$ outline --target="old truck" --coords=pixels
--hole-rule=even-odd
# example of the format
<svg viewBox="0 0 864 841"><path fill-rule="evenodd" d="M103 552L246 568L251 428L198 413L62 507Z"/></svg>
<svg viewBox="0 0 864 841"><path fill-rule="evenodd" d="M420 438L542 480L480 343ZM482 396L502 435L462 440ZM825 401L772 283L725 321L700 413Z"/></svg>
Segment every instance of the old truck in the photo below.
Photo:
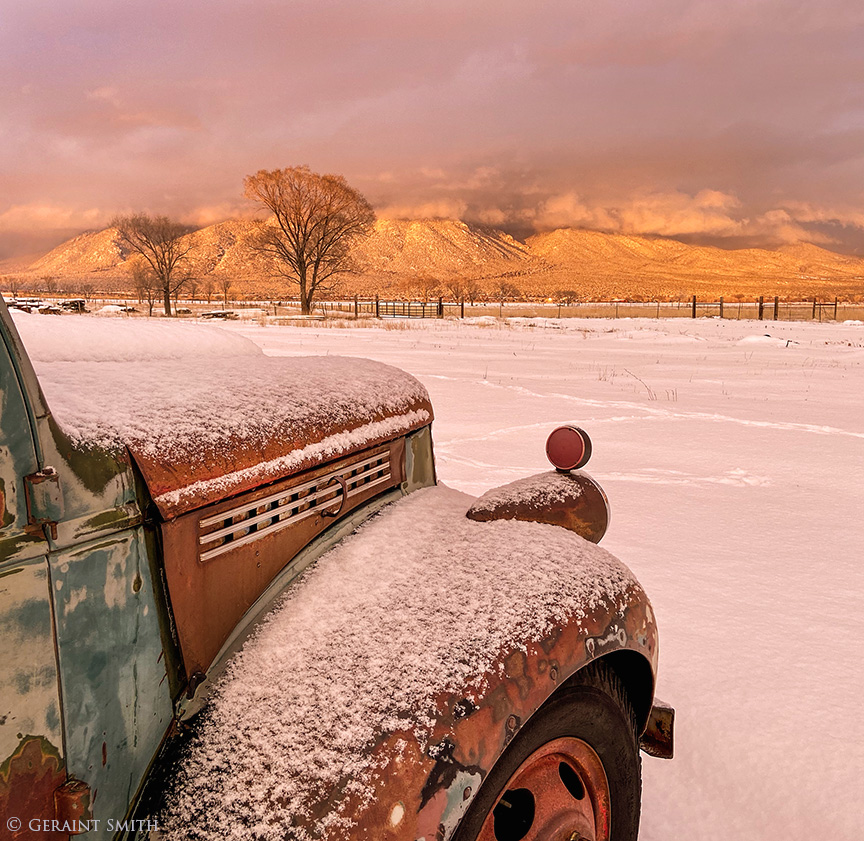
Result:
<svg viewBox="0 0 864 841"><path fill-rule="evenodd" d="M400 370L365 360L267 357L247 339L218 327L72 315L50 320L20 312L13 321L0 298L0 838L321 838L483 841L636 839L640 812L640 747L658 756L672 754L672 710L653 699L658 638L650 603L629 569L596 545L608 524L607 498L581 467L591 452L587 435L575 427L555 430L546 447L555 469L472 498L436 485L429 397L420 383Z"/></svg>

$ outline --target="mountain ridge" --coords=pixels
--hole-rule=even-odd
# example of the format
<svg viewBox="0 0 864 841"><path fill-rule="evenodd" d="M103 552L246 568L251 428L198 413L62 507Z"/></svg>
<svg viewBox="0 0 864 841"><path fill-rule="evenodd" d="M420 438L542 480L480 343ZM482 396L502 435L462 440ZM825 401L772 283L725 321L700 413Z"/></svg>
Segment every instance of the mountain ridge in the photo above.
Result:
<svg viewBox="0 0 864 841"><path fill-rule="evenodd" d="M864 260L832 252L811 243L798 243L773 250L752 248L727 250L714 246L692 245L670 238L566 228L535 234L521 241L498 229L453 219L378 219L368 237L356 243L352 251L353 271L340 281L339 293L411 295L437 288L444 292L471 286L474 294L497 294L508 284L527 296L552 296L566 290L582 297L679 297L692 294L737 295L757 294L854 296L864 293ZM256 222L237 218L192 231L189 270L199 283L230 281L236 293L286 295L290 290L278 291L273 264L247 246ZM38 258L16 274L21 283L47 276L108 287L129 287L129 252L119 243L115 229L81 233Z"/></svg>

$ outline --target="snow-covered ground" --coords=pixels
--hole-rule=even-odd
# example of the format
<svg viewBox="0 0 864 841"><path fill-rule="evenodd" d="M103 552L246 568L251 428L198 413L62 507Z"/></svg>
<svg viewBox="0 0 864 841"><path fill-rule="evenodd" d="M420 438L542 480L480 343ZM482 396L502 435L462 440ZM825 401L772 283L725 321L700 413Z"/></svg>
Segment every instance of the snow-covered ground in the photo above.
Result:
<svg viewBox="0 0 864 841"><path fill-rule="evenodd" d="M859 841L864 835L864 626L864 477L864 324L839 324L568 319L510 323L414 323L403 329L348 329L231 325L274 355L333 354L365 356L405 368L427 385L437 412L434 428L439 476L445 483L473 494L546 468L544 438L559 423L576 422L591 432L595 452L588 470L604 484L613 508L613 523L603 544L632 567L653 600L661 632L660 696L677 707L676 760L644 760L643 841L774 841Z"/></svg>

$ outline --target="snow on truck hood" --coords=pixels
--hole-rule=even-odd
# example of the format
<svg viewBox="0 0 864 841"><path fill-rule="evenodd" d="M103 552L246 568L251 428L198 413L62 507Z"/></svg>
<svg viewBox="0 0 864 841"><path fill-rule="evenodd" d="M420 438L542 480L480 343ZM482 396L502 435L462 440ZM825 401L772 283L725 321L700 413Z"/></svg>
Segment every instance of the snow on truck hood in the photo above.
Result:
<svg viewBox="0 0 864 841"><path fill-rule="evenodd" d="M339 813L350 793L368 800L376 776L388 771L376 768L369 747L380 734L413 730L421 741L433 731L440 693L484 693L484 676L498 666L503 652L548 639L563 622L579 622L601 607L611 611L638 585L627 567L607 552L563 528L517 521L473 522L464 516L473 498L439 485L395 502L328 553L298 582L233 660L213 696L170 789L169 803L158 823L167 841L189 838L191 826L197 839L298 841L311 837L300 827L329 802L329 812L318 828L348 838L352 815Z"/></svg>
<svg viewBox="0 0 864 841"><path fill-rule="evenodd" d="M335 357L268 358L252 341L214 326L128 319L122 321L83 316L51 317L15 312L14 319L55 420L76 446L110 449L129 448L162 515L167 518L422 427L432 421L432 409L426 389L406 372L371 360Z"/></svg>

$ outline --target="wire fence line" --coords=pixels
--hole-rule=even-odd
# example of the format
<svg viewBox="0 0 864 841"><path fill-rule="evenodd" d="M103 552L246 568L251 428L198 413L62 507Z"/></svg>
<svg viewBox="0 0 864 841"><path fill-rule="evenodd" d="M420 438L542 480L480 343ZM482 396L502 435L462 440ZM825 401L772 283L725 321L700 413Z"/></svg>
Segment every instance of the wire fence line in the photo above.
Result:
<svg viewBox="0 0 864 841"><path fill-rule="evenodd" d="M196 317L235 313L244 317L271 316L287 319L358 318L407 319L494 317L499 318L712 318L738 320L842 322L847 321L864 321L864 302L854 302L818 299L787 301L772 297L700 300L695 296L676 301L634 301L628 300L555 302L545 301L491 300L399 299L376 296L356 297L337 300L322 299L314 303L312 314L301 315L299 300L239 300L232 298L208 301L180 299L174 302L178 315ZM148 314L148 306L131 296L93 296L86 300L86 311L94 312L107 305L128 308L130 314ZM51 302L63 306L63 299L52 297Z"/></svg>
<svg viewBox="0 0 864 841"><path fill-rule="evenodd" d="M844 302L837 300L782 301L777 297L750 300L724 299L701 301L694 295L688 301L650 302L621 300L557 303L508 301L504 302L435 300L397 300L377 298L317 302L318 311L323 315L389 318L459 318L485 316L509 317L598 318L711 318L787 321L833 321L864 320L864 303Z"/></svg>

